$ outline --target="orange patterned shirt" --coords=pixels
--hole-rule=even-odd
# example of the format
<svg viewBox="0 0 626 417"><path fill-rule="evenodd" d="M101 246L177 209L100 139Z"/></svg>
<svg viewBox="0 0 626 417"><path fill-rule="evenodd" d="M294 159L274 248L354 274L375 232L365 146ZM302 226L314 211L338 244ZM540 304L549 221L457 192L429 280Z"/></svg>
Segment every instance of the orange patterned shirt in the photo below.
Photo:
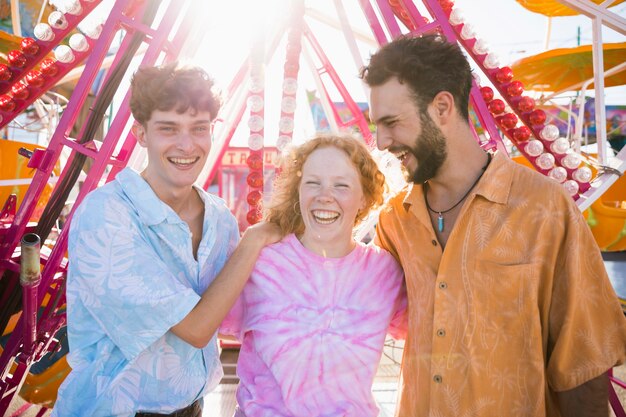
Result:
<svg viewBox="0 0 626 417"><path fill-rule="evenodd" d="M397 416L401 417L476 416L559 416L555 392L571 389L603 373L626 359L626 320L605 271L599 250L579 210L561 186L549 179L497 153L485 174L464 204L443 252L436 239L424 201L422 186L415 185L395 196L381 213L377 233L378 244L395 255L404 267L409 300L409 332L405 345Z"/></svg>

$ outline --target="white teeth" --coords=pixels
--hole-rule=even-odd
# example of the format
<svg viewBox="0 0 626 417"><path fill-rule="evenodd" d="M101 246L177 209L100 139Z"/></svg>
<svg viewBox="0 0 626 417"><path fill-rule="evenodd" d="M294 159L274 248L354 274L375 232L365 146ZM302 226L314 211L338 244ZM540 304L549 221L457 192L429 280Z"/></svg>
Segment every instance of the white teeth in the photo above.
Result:
<svg viewBox="0 0 626 417"><path fill-rule="evenodd" d="M323 224L330 224L337 220L340 216L339 213L333 211L319 210L316 210L312 211L312 212L314 219L315 217L316 222Z"/></svg>
<svg viewBox="0 0 626 417"><path fill-rule="evenodd" d="M197 161L198 158L169 158L170 161L176 164L183 165L187 165L192 164Z"/></svg>
<svg viewBox="0 0 626 417"><path fill-rule="evenodd" d="M409 152L405 150L405 151L400 152L394 155L398 158L402 162L408 153Z"/></svg>

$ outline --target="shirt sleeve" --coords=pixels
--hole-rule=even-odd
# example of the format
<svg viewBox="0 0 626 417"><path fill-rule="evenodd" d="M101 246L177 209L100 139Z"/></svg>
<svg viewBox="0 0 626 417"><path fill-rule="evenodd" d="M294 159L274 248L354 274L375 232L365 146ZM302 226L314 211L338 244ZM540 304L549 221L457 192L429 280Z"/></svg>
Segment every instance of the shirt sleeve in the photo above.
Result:
<svg viewBox="0 0 626 417"><path fill-rule="evenodd" d="M73 286L85 307L104 332L119 348L127 359L131 360L162 336L173 326L181 321L193 308L201 298L192 289L184 285L170 271L151 246L141 235L136 225L123 221L119 223L103 221L96 227L83 228L78 218L70 230L69 243L68 287ZM115 214L122 219L124 214Z"/></svg>
<svg viewBox="0 0 626 417"><path fill-rule="evenodd" d="M549 320L547 375L550 386L556 391L570 390L602 374L612 367L626 361L626 320L606 272L600 252L588 226L575 204L568 200L563 238L560 244L555 264Z"/></svg>
<svg viewBox="0 0 626 417"><path fill-rule="evenodd" d="M241 342L243 341L243 336L242 331L245 314L245 305L244 294L242 293L238 298L230 311L224 319L219 329L219 333L234 336Z"/></svg>
<svg viewBox="0 0 626 417"><path fill-rule="evenodd" d="M403 282L395 303L394 313L388 330L389 335L396 340L405 340L408 330L408 302L407 297L406 286Z"/></svg>

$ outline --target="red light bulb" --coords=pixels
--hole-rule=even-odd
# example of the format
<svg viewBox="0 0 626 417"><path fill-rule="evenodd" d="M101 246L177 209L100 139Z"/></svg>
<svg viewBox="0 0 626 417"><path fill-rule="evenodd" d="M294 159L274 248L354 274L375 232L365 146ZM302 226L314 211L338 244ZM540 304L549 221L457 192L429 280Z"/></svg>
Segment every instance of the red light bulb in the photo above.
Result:
<svg viewBox="0 0 626 417"><path fill-rule="evenodd" d="M8 54L7 58L9 62L10 65L16 67L20 68L24 66L26 63L26 58L24 54L20 51L18 50L13 50L8 53Z"/></svg>
<svg viewBox="0 0 626 417"><path fill-rule="evenodd" d="M263 186L263 176L258 172L251 172L247 177L247 182L250 187L255 188L259 188Z"/></svg>
<svg viewBox="0 0 626 417"><path fill-rule="evenodd" d="M263 161L261 155L257 153L253 153L248 156L247 160L247 164L250 169L254 170L258 170L262 169L263 165Z"/></svg>
<svg viewBox="0 0 626 417"><path fill-rule="evenodd" d="M454 2L451 0L439 0L439 3L444 12L449 13L452 9L454 5Z"/></svg>
<svg viewBox="0 0 626 417"><path fill-rule="evenodd" d="M253 208L247 214L246 219L250 225L255 224L259 222L262 218L262 215L259 209Z"/></svg>
<svg viewBox="0 0 626 417"><path fill-rule="evenodd" d="M519 111L524 112L528 112L533 110L535 105L535 100L530 97L526 96L522 96L517 104L517 107Z"/></svg>
<svg viewBox="0 0 626 417"><path fill-rule="evenodd" d="M512 113L506 113L508 114L504 114L501 118L501 123L503 127L507 129L511 129L515 127L518 121L518 119L516 115Z"/></svg>
<svg viewBox="0 0 626 417"><path fill-rule="evenodd" d="M535 109L530 113L529 118L530 122L534 125L540 125L544 123L546 119L546 114L543 110L537 109Z"/></svg>
<svg viewBox="0 0 626 417"><path fill-rule="evenodd" d="M523 93L524 89L523 84L519 81L512 81L507 87L507 93L511 96L519 96Z"/></svg>
<svg viewBox="0 0 626 417"><path fill-rule="evenodd" d="M491 87L485 86L480 88L480 91L483 98L486 103L489 103L492 99L493 101L494 94L493 90Z"/></svg>
<svg viewBox="0 0 626 417"><path fill-rule="evenodd" d="M58 72L58 67L55 61L49 58L47 58L42 61L40 65L40 69L42 73L46 76L51 77L55 76Z"/></svg>
<svg viewBox="0 0 626 417"><path fill-rule="evenodd" d="M513 130L513 134L512 135L515 140L519 142L525 141L529 139L531 134L531 132L529 128L525 126L520 126L520 127Z"/></svg>
<svg viewBox="0 0 626 417"><path fill-rule="evenodd" d="M16 82L11 88L11 92L12 96L14 99L23 100L27 99L29 95L29 92L27 86L21 82Z"/></svg>
<svg viewBox="0 0 626 417"><path fill-rule="evenodd" d="M511 68L506 66L497 70L496 74L495 75L496 80L501 83L507 83L511 81L513 77L513 72Z"/></svg>
<svg viewBox="0 0 626 417"><path fill-rule="evenodd" d="M38 53L39 49L39 45L38 45L36 40L32 38L23 38L20 44L21 49L25 54L30 55L34 55Z"/></svg>
<svg viewBox="0 0 626 417"><path fill-rule="evenodd" d="M8 66L4 64L0 64L0 81L7 81L11 79L12 75L12 73Z"/></svg>
<svg viewBox="0 0 626 417"><path fill-rule="evenodd" d="M505 106L504 102L500 99L494 99L488 104L488 108L491 113L495 115L501 114L504 110Z"/></svg>
<svg viewBox="0 0 626 417"><path fill-rule="evenodd" d="M45 81L41 72L36 70L32 70L27 73L25 77L27 84L30 86L38 88L42 86L44 86L43 85Z"/></svg>
<svg viewBox="0 0 626 417"><path fill-rule="evenodd" d="M15 108L16 107L15 103L11 97L6 95L2 95L1 97L0 95L0 111L7 112L12 112Z"/></svg>
<svg viewBox="0 0 626 417"><path fill-rule="evenodd" d="M259 190L255 190L248 193L247 197L247 201L250 206L256 206L262 199L262 194Z"/></svg>

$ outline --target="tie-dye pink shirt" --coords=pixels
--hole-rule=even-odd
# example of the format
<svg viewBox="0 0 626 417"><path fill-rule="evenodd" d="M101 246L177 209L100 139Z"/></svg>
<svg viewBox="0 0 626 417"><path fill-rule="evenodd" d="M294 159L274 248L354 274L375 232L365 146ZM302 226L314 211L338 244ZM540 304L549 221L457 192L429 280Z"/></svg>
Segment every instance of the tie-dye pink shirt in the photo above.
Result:
<svg viewBox="0 0 626 417"><path fill-rule="evenodd" d="M289 235L280 242L264 249L241 296L223 323L220 332L237 336L242 343L237 369L240 381L236 396L240 409L247 417L289 417L293 416L358 417L378 416L378 411L371 390L387 332L397 338L403 338L406 331L406 298L402 271L394 258L387 252L377 247L358 244L352 252L343 258L325 258L305 249L294 235Z"/></svg>

